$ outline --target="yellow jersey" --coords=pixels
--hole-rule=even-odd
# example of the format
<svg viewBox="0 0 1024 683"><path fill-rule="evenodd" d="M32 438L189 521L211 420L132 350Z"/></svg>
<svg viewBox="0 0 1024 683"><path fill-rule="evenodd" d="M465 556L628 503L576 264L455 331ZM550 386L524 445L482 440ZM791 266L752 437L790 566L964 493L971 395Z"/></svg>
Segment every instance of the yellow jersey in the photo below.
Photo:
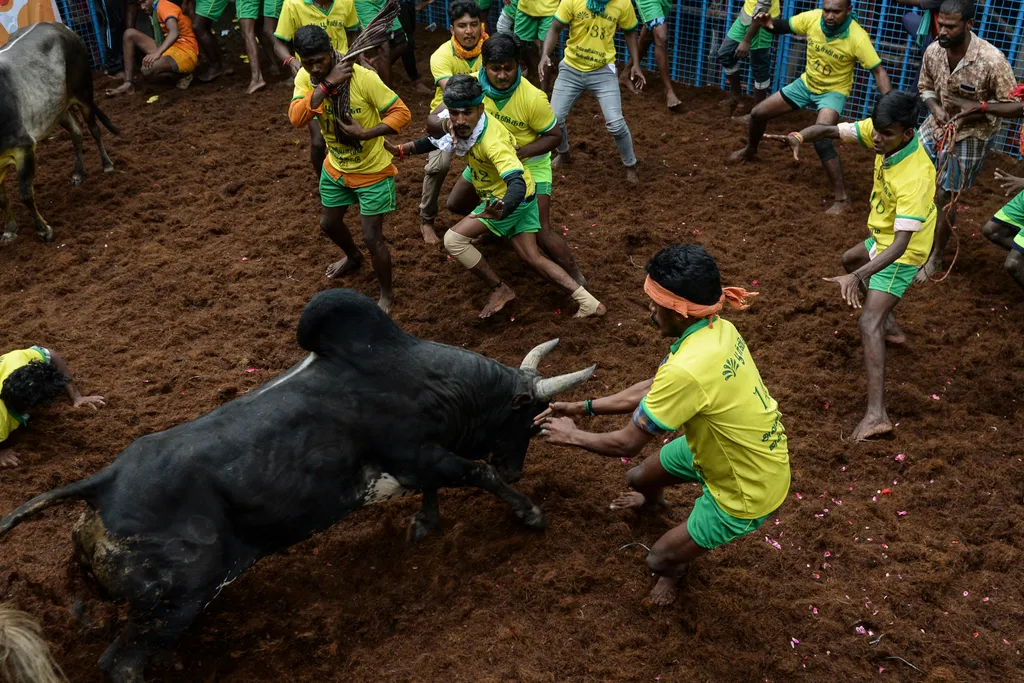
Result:
<svg viewBox="0 0 1024 683"><path fill-rule="evenodd" d="M905 252L896 262L914 266L924 266L932 248L937 212L933 199L935 191L936 171L915 130L914 137L901 149L887 157L876 155L874 167L874 180L870 201L870 209L867 223L879 254L894 242L896 231L909 231L913 233ZM841 139L846 143L858 142L865 147L872 148L873 121L869 118L855 123L839 123Z"/></svg>
<svg viewBox="0 0 1024 683"><path fill-rule="evenodd" d="M535 17L549 17L554 15L559 5L559 0L520 0L518 6L518 10L528 15Z"/></svg>
<svg viewBox="0 0 1024 683"><path fill-rule="evenodd" d="M327 32L335 49L343 54L348 51L347 31L355 31L359 29L359 22L355 7L354 0L334 0L330 7L325 11L310 0L284 0L275 30L274 35L284 41L291 43L296 32L301 26L314 25L324 28Z"/></svg>
<svg viewBox="0 0 1024 683"><path fill-rule="evenodd" d="M431 113L443 102L443 92L438 82L454 75L461 74L475 75L482 63L482 59L478 56L470 60L463 59L456 54L451 39L438 47L430 57L430 67L434 82L437 86L435 95L430 104Z"/></svg>
<svg viewBox="0 0 1024 683"><path fill-rule="evenodd" d="M50 352L42 347L34 346L27 349L11 351L0 357L0 389L4 381L16 370L27 365L33 361L51 362ZM29 419L29 415L23 415L12 412L0 400L0 442L6 441L10 433L20 426L26 425Z"/></svg>
<svg viewBox="0 0 1024 683"><path fill-rule="evenodd" d="M744 0L743 10L748 16L752 17L760 11L767 8L770 16L774 18L779 16L781 12L779 0ZM749 26L749 23L744 24Z"/></svg>
<svg viewBox="0 0 1024 683"><path fill-rule="evenodd" d="M324 114L316 116L328 149L328 161L339 172L345 174L376 174L392 165L392 155L385 150L383 136L361 142L361 150L338 141L335 132L335 115L331 98L325 98L322 105ZM353 64L353 73L350 83L350 100L349 113L354 121L367 130L381 123L382 113L386 111L398 100L398 96L384 84L376 73L357 64ZM294 79L293 100L305 97L315 89L305 68L299 70Z"/></svg>
<svg viewBox="0 0 1024 683"><path fill-rule="evenodd" d="M536 187L529 169L524 166L516 154L515 138L511 132L501 124L493 124L490 117L485 111L484 116L483 130L475 143L466 156L466 162L472 174L472 183L479 197L485 200L504 197L507 189L503 178L514 172L522 172L527 187L526 198L535 195Z"/></svg>
<svg viewBox="0 0 1024 683"><path fill-rule="evenodd" d="M516 148L521 148L535 141L540 135L553 129L557 124L557 119L544 92L524 78L520 78L520 82L511 96L503 100L495 100L485 95L484 103L486 112L491 119L496 119L514 135ZM478 78L486 78L486 75L478 72Z"/></svg>
<svg viewBox="0 0 1024 683"><path fill-rule="evenodd" d="M631 0L609 0L602 14L594 14L588 10L586 0L561 0L554 16L557 21L569 27L569 34L564 53L564 62L578 71L590 72L615 62L616 52L614 38L617 27L627 31L636 29L638 21Z"/></svg>
<svg viewBox="0 0 1024 683"><path fill-rule="evenodd" d="M832 38L826 36L823 29L822 9L796 14L788 20L792 33L807 36L806 65L801 78L808 89L816 95L834 91L849 97L854 81L854 61L859 62L863 69L870 70L881 64L881 60L874 48L866 31L855 21L851 20L847 29Z"/></svg>
<svg viewBox="0 0 1024 683"><path fill-rule="evenodd" d="M768 393L744 341L732 323L715 316L692 324L671 347L671 352L656 374L651 390L639 406L657 426L666 431L685 430L687 440L694 454L693 467L701 476L718 505L728 514L741 519L754 519L769 514L781 505L789 491L790 473L787 438L777 403Z"/></svg>

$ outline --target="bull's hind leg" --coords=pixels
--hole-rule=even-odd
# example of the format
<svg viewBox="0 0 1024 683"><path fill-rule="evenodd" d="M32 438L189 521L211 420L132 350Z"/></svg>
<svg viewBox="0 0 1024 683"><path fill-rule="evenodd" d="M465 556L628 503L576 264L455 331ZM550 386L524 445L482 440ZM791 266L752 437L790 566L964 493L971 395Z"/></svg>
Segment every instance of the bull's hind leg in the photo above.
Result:
<svg viewBox="0 0 1024 683"><path fill-rule="evenodd" d="M414 515L408 531L408 541L415 543L420 541L440 522L440 515L438 505L438 493L436 489L423 490L421 510Z"/></svg>
<svg viewBox="0 0 1024 683"><path fill-rule="evenodd" d="M114 165L105 149L102 138L100 127L97 121L96 109L95 105L85 104L79 101L78 106L80 110L92 136L96 142L101 159L103 169L106 173L114 170Z"/></svg>
<svg viewBox="0 0 1024 683"><path fill-rule="evenodd" d="M0 236L0 244L7 244L14 241L17 236L17 226L15 222L8 195L4 183L4 178L6 171L5 167L0 166L0 214L2 214L4 219L3 232Z"/></svg>
<svg viewBox="0 0 1024 683"><path fill-rule="evenodd" d="M99 663L112 683L144 683L144 670L151 657L158 652L174 645L200 614L206 601L196 601L183 606L168 605L131 619L126 629L108 648L101 657Z"/></svg>
<svg viewBox="0 0 1024 683"><path fill-rule="evenodd" d="M64 114L60 120L61 126L67 130L70 135L72 140L75 157L74 171L72 177L72 186L78 186L82 184L84 177L84 170L82 146L82 131L75 117L69 108Z"/></svg>
<svg viewBox="0 0 1024 683"><path fill-rule="evenodd" d="M31 213L36 230L41 240L48 242L54 240L54 231L43 218L36 207L34 193L34 177L36 169L36 159L34 146L26 148L19 149L16 158L16 164L20 195L22 201Z"/></svg>

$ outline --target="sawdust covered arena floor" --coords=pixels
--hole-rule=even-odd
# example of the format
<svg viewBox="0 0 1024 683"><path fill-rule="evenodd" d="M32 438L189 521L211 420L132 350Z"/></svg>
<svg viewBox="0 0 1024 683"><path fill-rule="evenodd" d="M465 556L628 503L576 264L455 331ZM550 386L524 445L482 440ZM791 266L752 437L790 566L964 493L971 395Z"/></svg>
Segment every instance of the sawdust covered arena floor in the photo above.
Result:
<svg viewBox="0 0 1024 683"><path fill-rule="evenodd" d="M577 398L610 392L652 375L668 344L649 323L641 266L660 247L677 241L699 241L719 260L725 281L762 292L750 311L730 315L747 339L790 433L793 482L786 504L760 530L692 565L677 606L651 611L642 601L651 585L642 547L688 516L697 488L670 490L671 513L651 519L609 510L629 464L534 443L519 488L545 509L547 533L527 533L496 498L469 490L442 493L443 526L418 547L405 544L405 525L419 502L409 498L358 511L336 527L260 563L224 591L168 658L149 667L152 681L862 681L984 681L1021 679L1024 481L1020 433L1024 314L1021 293L1001 269L1004 255L982 238L979 227L1005 201L991 177L995 167L1024 172L1007 158L993 158L965 199L956 269L943 283L914 287L897 311L910 342L889 352L888 407L898 425L893 438L860 445L843 441L862 415L865 388L856 316L823 277L840 273L840 252L864 238L872 158L859 150L842 150L855 207L840 219L823 216L829 193L815 158L799 162L767 145L758 164L726 164L743 135L715 105L721 92L684 89L685 114L667 116L658 86L649 95L623 98L644 175L639 191L620 183L621 168L594 99L582 99L569 122L576 162L556 179L553 223L563 226L595 293L610 309L604 320L573 320L568 298L518 268L513 255L495 246L485 252L520 296L503 314L483 323L475 317L486 296L478 281L419 238L417 212L422 160L405 161L398 179L399 211L385 221L396 273L396 322L419 337L467 347L511 364L541 340L563 339L543 369L548 374L598 363L597 376ZM0 510L9 511L33 495L98 471L135 438L192 419L273 377L304 355L293 340L297 317L313 293L331 286L322 273L339 252L321 235L306 133L287 125L290 86L277 80L255 97L245 97L246 69L238 63L234 77L183 92L149 84L136 96L102 104L124 134L105 137L117 171L104 175L88 139L86 183L72 189L70 143L63 132L40 146L39 205L58 233L55 244L39 244L23 207L15 206L23 235L0 253L3 350L41 342L62 351L83 390L109 399L100 413L54 405L18 435L23 466L0 472ZM70 529L82 508L67 505L20 527L0 543L0 598L37 615L71 681L101 681L97 659L122 626L128 610L99 601L71 567ZM402 75L397 88L417 115L404 140L421 133L429 98L412 94ZM342 283L377 296L369 267ZM588 428L611 429L623 418L585 422ZM794 117L772 125L775 132L793 129Z"/></svg>

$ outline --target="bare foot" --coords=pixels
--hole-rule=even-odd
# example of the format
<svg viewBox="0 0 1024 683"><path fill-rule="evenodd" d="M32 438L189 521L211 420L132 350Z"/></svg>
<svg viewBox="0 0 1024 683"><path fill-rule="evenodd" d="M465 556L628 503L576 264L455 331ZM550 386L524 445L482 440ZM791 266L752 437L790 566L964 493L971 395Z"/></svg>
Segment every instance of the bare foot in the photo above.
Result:
<svg viewBox="0 0 1024 683"><path fill-rule="evenodd" d="M653 605L661 607L671 605L677 599L678 593L678 580L663 576L658 579L650 594L649 599Z"/></svg>
<svg viewBox="0 0 1024 683"><path fill-rule="evenodd" d="M732 153L728 158L732 161L751 161L755 158L755 154L749 150L749 147L746 147L741 150Z"/></svg>
<svg viewBox="0 0 1024 683"><path fill-rule="evenodd" d="M129 81L126 81L116 88L106 90L105 93L107 97L113 97L125 94L134 94L135 90L133 82Z"/></svg>
<svg viewBox="0 0 1024 683"><path fill-rule="evenodd" d="M191 84L193 79L193 74L190 73L185 75L176 82L176 87L181 90L187 90Z"/></svg>
<svg viewBox="0 0 1024 683"><path fill-rule="evenodd" d="M382 292L377 305L388 315L391 316L391 311L394 301L394 296L392 292L386 294Z"/></svg>
<svg viewBox="0 0 1024 683"><path fill-rule="evenodd" d="M824 212L828 215L839 215L845 212L845 210L849 207L851 203L849 199L843 200L836 200L830 208Z"/></svg>
<svg viewBox="0 0 1024 683"><path fill-rule="evenodd" d="M885 341L890 344L897 345L902 345L906 343L907 339L905 334L898 324L893 319L886 322L884 334Z"/></svg>
<svg viewBox="0 0 1024 683"><path fill-rule="evenodd" d="M427 94L434 94L434 89L433 89L421 81L418 81L413 84L416 91L420 93Z"/></svg>
<svg viewBox="0 0 1024 683"><path fill-rule="evenodd" d="M488 302L479 314L479 318L488 318L499 311L508 303L515 299L515 295L512 289L507 285L503 283L493 290L489 298Z"/></svg>
<svg viewBox="0 0 1024 683"><path fill-rule="evenodd" d="M748 126L750 121L750 113L738 116L733 116L732 119L733 122L744 126ZM741 104L737 103L736 109L738 110Z"/></svg>
<svg viewBox="0 0 1024 683"><path fill-rule="evenodd" d="M247 94L251 95L266 87L266 82L261 78L255 81L251 81L249 86L247 90Z"/></svg>
<svg viewBox="0 0 1024 683"><path fill-rule="evenodd" d="M338 278L350 272L357 270L361 265L363 259L350 259L348 256L328 266L326 270L326 277L330 279Z"/></svg>
<svg viewBox="0 0 1024 683"><path fill-rule="evenodd" d="M211 82L223 75L227 75L228 76L233 74L233 68L227 68L223 67L211 69L197 76L201 83Z"/></svg>
<svg viewBox="0 0 1024 683"><path fill-rule="evenodd" d="M931 258L929 258L925 265L921 268L915 276L913 282L917 284L927 283L933 275L935 275L941 268L941 261Z"/></svg>
<svg viewBox="0 0 1024 683"><path fill-rule="evenodd" d="M640 493L635 491L629 491L621 494L609 504L609 509L613 510L626 509L651 510L660 508L667 509L668 505L664 498L663 492L655 496L647 497Z"/></svg>
<svg viewBox="0 0 1024 683"><path fill-rule="evenodd" d="M571 163L571 159L568 153L562 153L556 152L551 161L551 165L553 169L556 169Z"/></svg>
<svg viewBox="0 0 1024 683"><path fill-rule="evenodd" d="M865 441L872 437L890 433L893 429L893 425L887 417L879 417L865 416L855 429L852 435L853 440L858 441Z"/></svg>
<svg viewBox="0 0 1024 683"><path fill-rule="evenodd" d="M607 311L607 307L603 304L599 304L597 308L592 312L584 312L582 309L578 310L574 317L579 318L584 318L593 316L600 317L605 315Z"/></svg>
<svg viewBox="0 0 1024 683"><path fill-rule="evenodd" d="M682 103L677 96L673 90L669 90L667 94L667 99L666 103L669 110L675 112Z"/></svg>
<svg viewBox="0 0 1024 683"><path fill-rule="evenodd" d="M421 233L426 244L431 245L439 245L441 242L436 233L432 223L423 222L421 225Z"/></svg>
<svg viewBox="0 0 1024 683"><path fill-rule="evenodd" d="M639 178L637 170L636 165L630 167L626 167L626 182L635 185L639 184Z"/></svg>
<svg viewBox="0 0 1024 683"><path fill-rule="evenodd" d="M639 92L636 87L628 76L628 71L625 71L619 78L621 85L627 89L631 93L635 95L640 93Z"/></svg>
<svg viewBox="0 0 1024 683"><path fill-rule="evenodd" d="M725 107L731 110L735 110L740 104L740 100L736 97L730 94L726 99L720 101L719 104L720 107Z"/></svg>

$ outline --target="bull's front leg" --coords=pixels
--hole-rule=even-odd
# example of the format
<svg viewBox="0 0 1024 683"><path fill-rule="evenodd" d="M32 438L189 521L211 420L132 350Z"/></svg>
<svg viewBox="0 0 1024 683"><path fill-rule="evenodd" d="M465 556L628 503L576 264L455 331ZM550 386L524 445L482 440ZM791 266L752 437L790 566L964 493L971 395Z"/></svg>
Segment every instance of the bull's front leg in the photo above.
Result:
<svg viewBox="0 0 1024 683"><path fill-rule="evenodd" d="M36 207L34 195L34 178L36 167L35 145L20 149L16 157L16 164L20 195L22 201L32 214L34 224L38 235L42 241L47 242L54 241L54 231L43 218Z"/></svg>
<svg viewBox="0 0 1024 683"><path fill-rule="evenodd" d="M0 165L0 213L4 218L4 223L3 232L0 236L0 244L7 244L13 242L17 236L17 228L11 208L8 195L3 182L6 170Z"/></svg>
<svg viewBox="0 0 1024 683"><path fill-rule="evenodd" d="M84 168L82 147L83 133L69 106L65 112L60 121L61 126L68 132L72 140L73 148L75 156L74 169L72 177L72 185L77 186L81 185L84 179Z"/></svg>
<svg viewBox="0 0 1024 683"><path fill-rule="evenodd" d="M414 515L408 530L407 538L410 543L417 543L422 540L430 531L434 529L440 520L437 489L427 489L423 491L421 510Z"/></svg>

